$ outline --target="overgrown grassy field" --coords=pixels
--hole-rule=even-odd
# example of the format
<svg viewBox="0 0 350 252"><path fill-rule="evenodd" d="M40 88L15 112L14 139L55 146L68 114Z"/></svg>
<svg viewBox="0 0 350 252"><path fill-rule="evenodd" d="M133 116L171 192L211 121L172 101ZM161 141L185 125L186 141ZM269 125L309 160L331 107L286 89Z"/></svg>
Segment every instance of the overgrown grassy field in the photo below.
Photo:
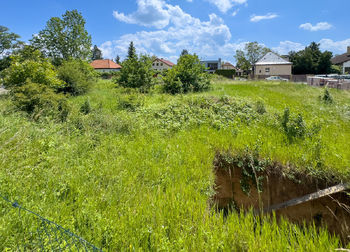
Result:
<svg viewBox="0 0 350 252"><path fill-rule="evenodd" d="M261 219L250 214L231 213L226 217L210 207L210 200L214 192L213 160L216 152L226 150L236 154L247 148L258 150L261 159L269 159L284 165L286 173L296 171L337 181L350 181L350 93L346 91L330 90L334 100L332 104L325 103L320 98L325 90L297 84L257 82L237 82L221 80L214 83L212 90L204 93L172 96L160 93L156 87L148 94L140 94L126 89L118 88L110 81L99 81L87 95L69 98L72 110L66 122L42 118L38 121L29 118L26 114L15 111L8 97L0 96L0 193L41 215L56 222L106 251L180 251L285 251L289 250L310 251L330 251L341 246L338 239L327 232L313 227L299 227L284 221L277 224L275 220ZM36 224L30 216L20 213L0 199L0 250L14 250L19 244L32 244L30 233ZM283 113L288 106L290 113L289 131L283 127ZM92 106L82 106L87 100Z"/></svg>

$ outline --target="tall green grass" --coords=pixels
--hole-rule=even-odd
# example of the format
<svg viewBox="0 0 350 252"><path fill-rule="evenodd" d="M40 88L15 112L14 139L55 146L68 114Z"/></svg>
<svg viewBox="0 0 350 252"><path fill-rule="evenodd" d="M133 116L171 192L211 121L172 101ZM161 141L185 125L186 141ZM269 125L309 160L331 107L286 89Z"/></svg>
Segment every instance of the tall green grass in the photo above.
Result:
<svg viewBox="0 0 350 252"><path fill-rule="evenodd" d="M338 239L322 229L318 230L314 227L299 227L285 221L278 223L272 219L254 217L252 213L243 214L233 213L226 216L210 208L210 200L214 192L213 160L217 150L239 151L247 146L259 146L262 156L278 161L294 169L302 170L317 176L333 176L345 180L349 179L350 151L347 144L350 137L349 106L350 93L331 90L336 104L330 105L323 104L318 98L323 90L292 84L248 83L216 83L211 91L205 93L174 96L167 95L152 91L148 94L135 94L126 89L116 88L110 81L99 81L88 95L70 98L72 109L67 122L59 123L43 118L37 122L30 121L26 115L14 110L8 98L0 97L0 192L24 206L69 229L107 251L153 251L157 250L168 251L284 251L288 250L305 251L329 251L340 246ZM13 250L22 242L31 243L30 228L36 224L33 219L19 214L4 202L0 202L0 250ZM292 113L301 113L307 124L320 123L322 127L317 139L298 139L292 143L287 143L285 134L279 129L276 114L282 114L285 107L289 107ZM215 101L223 96L228 96L239 104L251 104L251 109L229 113L221 113L223 108L229 112L237 105L218 105ZM319 168L314 162L316 144L321 141L322 147L319 156L324 164ZM263 101L268 112L259 116L254 110L255 101ZM80 108L88 98L91 104L92 112L85 114L80 112ZM203 101L213 101L210 108L202 108ZM186 119L186 115L191 115L195 120ZM241 120L251 114L250 120ZM134 107L131 112L126 103ZM184 109L195 103L191 109ZM177 115L175 121L171 115ZM141 106L137 101L142 100Z"/></svg>

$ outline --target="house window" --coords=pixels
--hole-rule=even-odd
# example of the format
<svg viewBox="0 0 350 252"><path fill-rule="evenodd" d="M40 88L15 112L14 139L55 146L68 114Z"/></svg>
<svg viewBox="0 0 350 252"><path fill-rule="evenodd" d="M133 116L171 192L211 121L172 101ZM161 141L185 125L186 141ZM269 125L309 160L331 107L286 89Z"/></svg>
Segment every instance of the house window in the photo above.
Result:
<svg viewBox="0 0 350 252"><path fill-rule="evenodd" d="M344 70L344 74L350 74L350 67L345 67Z"/></svg>
<svg viewBox="0 0 350 252"><path fill-rule="evenodd" d="M262 73L261 69L260 71L259 69L259 73Z"/></svg>
<svg viewBox="0 0 350 252"><path fill-rule="evenodd" d="M270 72L270 68L265 68L265 72L268 73Z"/></svg>
<svg viewBox="0 0 350 252"><path fill-rule="evenodd" d="M155 63L151 64L154 66L155 66Z"/></svg>
<svg viewBox="0 0 350 252"><path fill-rule="evenodd" d="M155 64L158 66L159 66L159 63Z"/></svg>
<svg viewBox="0 0 350 252"><path fill-rule="evenodd" d="M163 63L159 64L162 66L163 66Z"/></svg>

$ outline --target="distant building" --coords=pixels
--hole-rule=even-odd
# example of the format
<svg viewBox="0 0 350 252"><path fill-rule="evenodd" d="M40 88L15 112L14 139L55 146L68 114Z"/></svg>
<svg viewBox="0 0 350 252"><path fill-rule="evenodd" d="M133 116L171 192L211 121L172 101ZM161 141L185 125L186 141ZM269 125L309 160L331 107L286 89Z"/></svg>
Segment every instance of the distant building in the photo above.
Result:
<svg viewBox="0 0 350 252"><path fill-rule="evenodd" d="M113 72L120 71L122 67L118 64L112 61L112 60L107 59L104 59L100 60L95 60L90 63L91 66L97 71L102 73L105 72Z"/></svg>
<svg viewBox="0 0 350 252"><path fill-rule="evenodd" d="M243 74L243 70L240 69L236 67L230 63L228 62L226 62L222 64L222 69L225 70L234 70L236 71L236 75L238 76L242 76Z"/></svg>
<svg viewBox="0 0 350 252"><path fill-rule="evenodd" d="M213 60L201 61L201 65L202 63L205 67L207 72L211 73L215 73L216 70L221 69L222 69L222 65L221 58L217 59L219 60Z"/></svg>
<svg viewBox="0 0 350 252"><path fill-rule="evenodd" d="M153 61L152 66L152 68L157 71L161 71L171 69L175 64L169 61L162 58L157 58Z"/></svg>
<svg viewBox="0 0 350 252"><path fill-rule="evenodd" d="M257 62L255 63L254 72L255 77L260 78L266 78L272 76L281 76L279 77L290 79L292 75L292 63L272 52L269 52Z"/></svg>
<svg viewBox="0 0 350 252"><path fill-rule="evenodd" d="M332 64L336 65L341 66L342 70L342 73L345 74L347 73L350 74L350 46L347 47L347 52L341 55L335 56L335 57L331 59Z"/></svg>

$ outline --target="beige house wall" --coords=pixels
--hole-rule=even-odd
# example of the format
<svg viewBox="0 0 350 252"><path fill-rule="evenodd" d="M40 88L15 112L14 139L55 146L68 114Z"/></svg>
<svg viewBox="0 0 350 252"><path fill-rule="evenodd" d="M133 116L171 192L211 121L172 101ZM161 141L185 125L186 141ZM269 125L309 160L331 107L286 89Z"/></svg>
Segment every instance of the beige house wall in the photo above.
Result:
<svg viewBox="0 0 350 252"><path fill-rule="evenodd" d="M155 60L152 64L152 68L155 70L160 71L167 70L171 68L172 67L164 63L159 60Z"/></svg>
<svg viewBox="0 0 350 252"><path fill-rule="evenodd" d="M285 76L292 75L292 65L290 64L286 65L286 64L282 65L256 65L255 68L255 75L270 76L278 76L282 75Z"/></svg>

